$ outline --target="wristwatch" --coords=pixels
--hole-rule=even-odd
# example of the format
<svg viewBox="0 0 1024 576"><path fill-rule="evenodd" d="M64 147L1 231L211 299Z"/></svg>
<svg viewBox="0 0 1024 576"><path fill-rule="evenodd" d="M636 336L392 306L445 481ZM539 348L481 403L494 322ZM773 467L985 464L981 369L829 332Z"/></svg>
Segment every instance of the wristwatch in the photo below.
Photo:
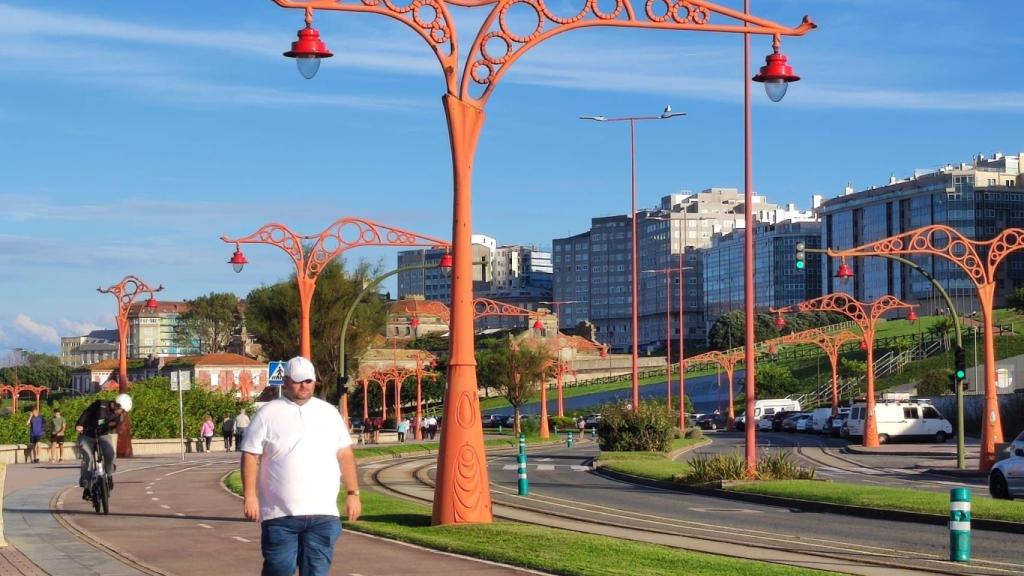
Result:
<svg viewBox="0 0 1024 576"><path fill-rule="evenodd" d="M360 490L356 489L357 490L351 490L347 491L347 495L352 496L352 495L359 496L360 494Z"/></svg>

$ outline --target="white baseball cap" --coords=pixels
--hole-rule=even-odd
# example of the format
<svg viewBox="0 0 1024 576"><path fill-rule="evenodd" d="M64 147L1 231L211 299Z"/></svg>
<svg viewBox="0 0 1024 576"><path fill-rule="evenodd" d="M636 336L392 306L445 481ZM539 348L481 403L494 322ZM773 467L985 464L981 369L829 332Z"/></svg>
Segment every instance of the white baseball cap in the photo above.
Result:
<svg viewBox="0 0 1024 576"><path fill-rule="evenodd" d="M301 356L297 356L289 360L284 367L284 372L287 377L294 382L301 382L307 380L316 380L316 376L315 369L311 361L306 358Z"/></svg>

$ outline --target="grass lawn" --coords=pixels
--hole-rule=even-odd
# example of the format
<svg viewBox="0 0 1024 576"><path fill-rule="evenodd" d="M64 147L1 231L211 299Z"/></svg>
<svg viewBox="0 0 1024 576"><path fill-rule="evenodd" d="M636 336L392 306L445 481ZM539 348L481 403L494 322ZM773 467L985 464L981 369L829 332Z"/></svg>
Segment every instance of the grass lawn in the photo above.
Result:
<svg viewBox="0 0 1024 576"><path fill-rule="evenodd" d="M800 480L744 482L730 486L727 490L857 506L937 514L945 516L949 514L949 498L947 494L921 491L911 489L868 486L844 483ZM1024 502L997 500L989 498L975 498L972 502L972 517L1015 522L1024 522Z"/></svg>
<svg viewBox="0 0 1024 576"><path fill-rule="evenodd" d="M673 574L720 576L756 574L769 576L827 574L818 571L691 552L661 546L532 525L500 521L484 525L430 526L431 510L428 506L370 492L362 494L363 516L357 523L346 523L345 528L445 551L563 575L662 576ZM237 493L240 488L236 471L227 480L228 487Z"/></svg>
<svg viewBox="0 0 1024 576"><path fill-rule="evenodd" d="M678 475L682 475L689 471L689 467L686 463L670 460L665 453L655 452L602 452L598 459L601 466L614 471L652 479L671 482ZM704 439L678 438L673 441L671 451L701 442Z"/></svg>

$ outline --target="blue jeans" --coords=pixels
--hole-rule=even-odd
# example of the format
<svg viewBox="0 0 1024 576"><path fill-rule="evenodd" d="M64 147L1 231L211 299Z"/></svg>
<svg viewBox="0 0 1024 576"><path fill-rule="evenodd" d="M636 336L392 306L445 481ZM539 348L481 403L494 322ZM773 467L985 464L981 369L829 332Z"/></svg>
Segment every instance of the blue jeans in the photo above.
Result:
<svg viewBox="0 0 1024 576"><path fill-rule="evenodd" d="M329 572L333 554L334 545L341 533L341 522L339 517L324 515L310 515L275 518L261 523L261 544L264 561L261 576L293 576L297 566L301 576L326 576Z"/></svg>

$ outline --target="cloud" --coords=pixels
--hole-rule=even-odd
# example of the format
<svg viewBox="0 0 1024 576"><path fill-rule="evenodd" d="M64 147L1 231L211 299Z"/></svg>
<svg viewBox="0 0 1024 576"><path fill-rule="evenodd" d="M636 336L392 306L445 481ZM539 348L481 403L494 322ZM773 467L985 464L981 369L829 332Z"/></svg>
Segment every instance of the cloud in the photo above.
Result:
<svg viewBox="0 0 1024 576"><path fill-rule="evenodd" d="M22 314L18 314L13 321L14 328L43 342L50 344L59 344L60 340L57 330L51 326L38 323L33 320L26 315Z"/></svg>
<svg viewBox="0 0 1024 576"><path fill-rule="evenodd" d="M74 335L84 335L96 330L101 330L105 327L89 321L83 322L78 322L61 318L60 323L63 330Z"/></svg>

